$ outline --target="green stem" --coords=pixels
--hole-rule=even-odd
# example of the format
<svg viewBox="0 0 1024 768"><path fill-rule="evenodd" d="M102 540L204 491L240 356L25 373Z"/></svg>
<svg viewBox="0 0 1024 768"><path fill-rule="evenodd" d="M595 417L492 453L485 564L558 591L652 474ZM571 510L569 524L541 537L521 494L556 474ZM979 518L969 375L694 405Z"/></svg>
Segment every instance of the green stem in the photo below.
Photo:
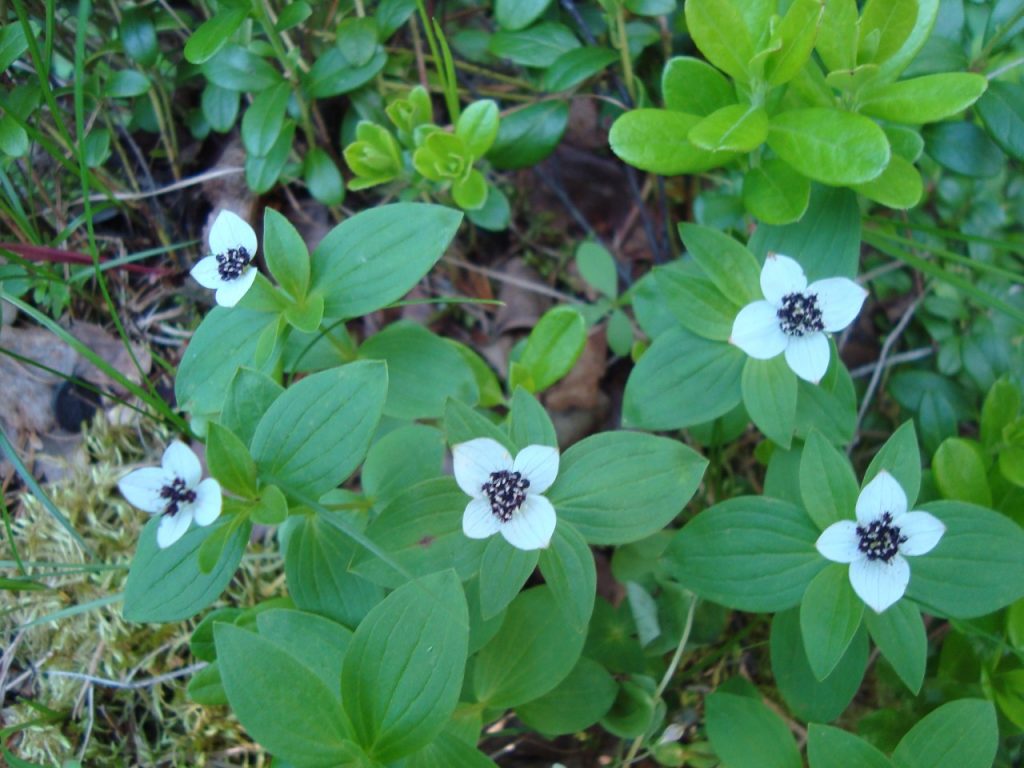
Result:
<svg viewBox="0 0 1024 768"><path fill-rule="evenodd" d="M271 20L264 0L253 0L253 9L275 53L289 83L299 108L301 130L305 136L308 149L317 146L316 134L312 123L310 106L302 94L302 90L296 76L295 70L288 60L288 55L280 35Z"/></svg>
<svg viewBox="0 0 1024 768"><path fill-rule="evenodd" d="M636 93L633 69L631 60L625 23L625 16L622 4L616 3L616 43L619 49L625 84L631 100L635 105L636 101Z"/></svg>

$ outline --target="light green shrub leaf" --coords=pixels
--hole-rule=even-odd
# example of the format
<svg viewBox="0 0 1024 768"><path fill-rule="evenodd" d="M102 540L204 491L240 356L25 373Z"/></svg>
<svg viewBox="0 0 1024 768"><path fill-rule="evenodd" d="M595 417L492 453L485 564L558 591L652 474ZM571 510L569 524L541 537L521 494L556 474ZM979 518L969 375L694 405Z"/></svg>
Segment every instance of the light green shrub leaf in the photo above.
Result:
<svg viewBox="0 0 1024 768"><path fill-rule="evenodd" d="M489 150L497 136L499 125L498 107L495 101L488 99L472 102L463 110L455 126L455 135L460 138L466 148L475 159L482 156Z"/></svg>
<svg viewBox="0 0 1024 768"><path fill-rule="evenodd" d="M865 183L852 185L853 188L868 198L894 209L905 210L915 207L923 195L923 182L920 174L911 162L894 153L883 173L874 179Z"/></svg>
<svg viewBox="0 0 1024 768"><path fill-rule="evenodd" d="M765 497L738 497L716 505L701 512L676 534L665 555L665 567L678 582L704 598L728 607L753 612L780 611L798 604L809 582L827 565L813 546L820 533L803 510L789 503Z"/></svg>
<svg viewBox="0 0 1024 768"><path fill-rule="evenodd" d="M618 431L593 435L573 445L561 457L558 479L547 493L560 518L572 523L588 543L597 545L622 544L639 540L661 529L678 514L696 491L708 462L693 450L677 441L636 432Z"/></svg>
<svg viewBox="0 0 1024 768"><path fill-rule="evenodd" d="M733 104L716 110L693 126L687 134L688 139L697 147L712 152L724 151L749 152L760 146L766 140L768 128L768 117L766 111L748 104Z"/></svg>
<svg viewBox="0 0 1024 768"><path fill-rule="evenodd" d="M837 186L867 182L881 174L890 161L889 144L882 129L870 119L855 114L834 109L815 107L783 112L773 117L770 123L767 140L769 146L786 162L796 170L814 180Z"/></svg>
<svg viewBox="0 0 1024 768"><path fill-rule="evenodd" d="M372 610L359 625L345 656L341 678L342 696L355 738L373 757L383 762L392 762L421 748L438 735L450 718L457 704L467 655L469 628L468 609L461 585L454 571L448 570L412 581L400 587Z"/></svg>
<svg viewBox="0 0 1024 768"><path fill-rule="evenodd" d="M661 79L662 94L666 109L704 117L724 107L734 104L736 100L734 88L727 78L720 72L703 60L691 57L673 57L666 62Z"/></svg>
<svg viewBox="0 0 1024 768"><path fill-rule="evenodd" d="M893 122L920 124L936 122L956 115L975 103L985 91L988 81L984 76L974 73L951 72L913 78L864 90L859 97L859 110L862 114Z"/></svg>
<svg viewBox="0 0 1024 768"><path fill-rule="evenodd" d="M810 199L811 184L809 179L778 158L769 158L762 161L761 165L748 171L743 180L743 203L748 212L765 223L779 225L798 221L807 209Z"/></svg>
<svg viewBox="0 0 1024 768"><path fill-rule="evenodd" d="M687 0L684 7L687 29L697 47L711 63L737 80L744 82L748 79L748 65L755 52L751 37L740 11L732 0Z"/></svg>
<svg viewBox="0 0 1024 768"><path fill-rule="evenodd" d="M918 0L868 0L862 12L859 28L858 63L862 64L870 62L881 63L889 59L901 48L911 35L919 14Z"/></svg>
<svg viewBox="0 0 1024 768"><path fill-rule="evenodd" d="M609 136L609 142L614 153L625 162L640 169L663 175L675 175L700 172L729 163L736 155L731 152L709 152L694 145L688 138L689 131L702 120L700 116L676 111L656 109L635 109L620 115L613 124Z"/></svg>
<svg viewBox="0 0 1024 768"><path fill-rule="evenodd" d="M992 506L992 497L982 456L981 446L975 442L962 438L948 438L941 443L933 458L932 465L932 474L942 496L950 500L967 502L987 507Z"/></svg>

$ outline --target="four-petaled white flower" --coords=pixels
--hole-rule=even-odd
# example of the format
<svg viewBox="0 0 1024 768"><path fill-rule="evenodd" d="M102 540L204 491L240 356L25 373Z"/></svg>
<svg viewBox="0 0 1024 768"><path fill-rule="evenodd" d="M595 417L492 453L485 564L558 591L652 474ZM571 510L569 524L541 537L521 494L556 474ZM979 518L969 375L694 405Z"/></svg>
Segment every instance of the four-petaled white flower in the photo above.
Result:
<svg viewBox="0 0 1024 768"><path fill-rule="evenodd" d="M765 299L753 302L743 307L734 321L730 341L753 358L767 360L783 352L789 366L801 379L817 384L826 372L830 357L830 348L826 334L842 330L854 320L863 304L868 292L848 278L830 278L816 281L809 285L802 267L790 257L769 253L760 275L760 284Z"/></svg>
<svg viewBox="0 0 1024 768"><path fill-rule="evenodd" d="M227 307L234 307L250 288L255 280L257 272L253 264L258 245L255 231L242 219L230 211L224 210L219 213L210 230L209 244L212 254L200 260L191 270L192 277L204 287L216 290L215 297L217 304Z"/></svg>
<svg viewBox="0 0 1024 768"><path fill-rule="evenodd" d="M221 513L222 500L220 484L211 477L201 481L202 472L199 460L194 452L180 441L174 441L164 451L161 467L146 467L131 472L118 482L119 491L131 504L148 513L162 515L157 534L157 543L160 548L167 548L182 537L193 520L200 526L210 525Z"/></svg>
<svg viewBox="0 0 1024 768"><path fill-rule="evenodd" d="M903 596L910 579L910 567L905 557L925 554L937 545L945 531L945 525L931 514L921 511L907 511L907 497L901 486L888 472L882 471L862 489L856 503L856 521L843 520L832 524L821 534L816 543L817 550L829 560L850 564L849 576L852 587L858 596L877 613L881 613Z"/></svg>
<svg viewBox="0 0 1024 768"><path fill-rule="evenodd" d="M527 551L548 546L556 525L556 515L553 505L542 495L556 479L559 465L559 454L556 448L533 444L522 449L515 458L498 442L489 438L477 438L452 447L455 480L461 489L472 497L464 512L463 529L466 536L475 539L483 539L499 532L513 546Z"/></svg>

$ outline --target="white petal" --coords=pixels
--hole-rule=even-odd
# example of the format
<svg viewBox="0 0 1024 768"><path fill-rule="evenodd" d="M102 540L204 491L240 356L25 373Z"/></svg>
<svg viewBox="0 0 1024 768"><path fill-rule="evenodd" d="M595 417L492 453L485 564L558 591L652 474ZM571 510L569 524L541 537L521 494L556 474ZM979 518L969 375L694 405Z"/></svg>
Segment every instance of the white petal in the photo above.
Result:
<svg viewBox="0 0 1024 768"><path fill-rule="evenodd" d="M926 512L920 511L912 511L898 517L898 525L902 536L908 538L898 546L901 554L913 556L925 554L930 551L936 546L946 530L946 526L934 516Z"/></svg>
<svg viewBox="0 0 1024 768"><path fill-rule="evenodd" d="M214 478L207 478L198 484L195 489L196 495L196 500L192 506L192 514L197 525L206 526L215 521L220 516L222 505L222 497L220 485Z"/></svg>
<svg viewBox="0 0 1024 768"><path fill-rule="evenodd" d="M246 268L238 278L228 281L223 281L221 285L217 290L215 296L216 303L221 306L228 307L234 307L248 291L256 279L257 270L251 266Z"/></svg>
<svg viewBox="0 0 1024 768"><path fill-rule="evenodd" d="M199 482L202 475L201 465L197 456L190 448L181 441L175 440L165 449L162 459L162 466L167 473L184 481L187 488L194 489Z"/></svg>
<svg viewBox="0 0 1024 768"><path fill-rule="evenodd" d="M757 301L743 307L735 319L729 341L750 356L759 359L769 359L778 355L785 349L789 338L783 332L779 324L776 307L767 301Z"/></svg>
<svg viewBox="0 0 1024 768"><path fill-rule="evenodd" d="M825 331L836 332L843 330L854 320L859 313L868 294L866 290L850 279L844 278L831 278L813 282L806 291L817 296Z"/></svg>
<svg viewBox="0 0 1024 768"><path fill-rule="evenodd" d="M157 533L157 543L159 548L166 548L172 545L185 534L192 520L191 505L184 505L173 515L164 515L161 519Z"/></svg>
<svg viewBox="0 0 1024 768"><path fill-rule="evenodd" d="M493 513L487 500L482 498L474 498L467 504L463 518L463 530L465 535L472 539L481 539L489 537L498 531L501 526L501 522Z"/></svg>
<svg viewBox="0 0 1024 768"><path fill-rule="evenodd" d="M857 524L849 520L844 520L831 524L817 539L815 546L824 557L832 561L840 563L850 563L863 556L858 547L859 543L859 537L856 533Z"/></svg>
<svg viewBox="0 0 1024 768"><path fill-rule="evenodd" d="M559 467L559 453L556 448L540 445L530 445L519 452L514 460L513 469L523 475L529 482L529 493L536 494L542 493L550 487L556 479Z"/></svg>
<svg viewBox="0 0 1024 768"><path fill-rule="evenodd" d="M466 442L457 444L452 447L454 475L459 487L470 496L477 497L482 496L482 486L489 481L492 473L503 470L511 470L513 462L510 453L498 442L490 438L477 438Z"/></svg>
<svg viewBox="0 0 1024 768"><path fill-rule="evenodd" d="M226 284L220 274L216 257L212 256L207 256L199 261L192 269L190 273L197 282L204 287L210 289L218 289Z"/></svg>
<svg viewBox="0 0 1024 768"><path fill-rule="evenodd" d="M520 508L507 523L502 524L500 530L503 537L513 546L525 550L544 548L548 546L556 525L556 514L554 508L544 496L529 494Z"/></svg>
<svg viewBox="0 0 1024 768"><path fill-rule="evenodd" d="M894 519L904 515L907 510L907 499L904 490L890 473L883 470L876 475L861 491L856 502L856 515L858 522L862 525L867 525L878 519L886 512L890 513Z"/></svg>
<svg viewBox="0 0 1024 768"><path fill-rule="evenodd" d="M145 512L152 514L162 512L166 507L168 501L160 496L161 489L171 481L163 468L147 467L132 471L118 482L118 487L121 493L129 503Z"/></svg>
<svg viewBox="0 0 1024 768"><path fill-rule="evenodd" d="M768 253L760 277L760 283L765 299L776 306L781 305L784 296L791 293L804 291L807 286L807 281L803 269L797 261L785 255Z"/></svg>
<svg viewBox="0 0 1024 768"><path fill-rule="evenodd" d="M850 566L849 578L854 591L869 606L879 614L902 597L908 584L910 576L910 569L906 560L897 554L889 563L879 560L859 559L852 562Z"/></svg>
<svg viewBox="0 0 1024 768"><path fill-rule="evenodd" d="M785 359L790 368L801 378L816 385L826 373L831 355L830 347L826 336L822 333L813 333L800 337L790 337L785 350Z"/></svg>
<svg viewBox="0 0 1024 768"><path fill-rule="evenodd" d="M209 239L210 250L214 255L223 253L232 248L244 247L251 257L255 256L258 245L255 231L247 222L231 211L222 210L218 215L211 228Z"/></svg>

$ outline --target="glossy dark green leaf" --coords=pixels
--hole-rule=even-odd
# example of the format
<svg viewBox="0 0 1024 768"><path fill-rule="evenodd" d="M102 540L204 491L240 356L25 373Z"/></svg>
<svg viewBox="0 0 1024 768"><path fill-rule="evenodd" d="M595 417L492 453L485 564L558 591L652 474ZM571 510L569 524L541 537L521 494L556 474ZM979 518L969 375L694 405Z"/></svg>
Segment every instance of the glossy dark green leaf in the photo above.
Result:
<svg viewBox="0 0 1024 768"><path fill-rule="evenodd" d="M512 30L518 30L527 27L541 15L551 3L551 0L496 0L494 11L496 20L503 29Z"/></svg>
<svg viewBox="0 0 1024 768"><path fill-rule="evenodd" d="M562 54L546 69L542 81L543 89L552 92L566 91L573 88L604 70L607 66L620 58L616 52L607 48L589 46L581 48L575 48Z"/></svg>
<svg viewBox="0 0 1024 768"><path fill-rule="evenodd" d="M975 178L990 178L1000 173L1004 166L1004 154L980 127L970 122L948 122L926 127L923 133L925 140L925 151L938 163L951 171Z"/></svg>
<svg viewBox="0 0 1024 768"><path fill-rule="evenodd" d="M356 67L349 61L339 47L335 46L330 48L318 58L304 79L304 85L310 96L320 99L351 92L368 82L382 70L387 61L387 54L379 48L366 63Z"/></svg>
<svg viewBox="0 0 1024 768"><path fill-rule="evenodd" d="M200 25L190 36L184 48L185 59L192 64L201 65L213 57L230 41L232 36L249 14L248 9L243 7L226 7Z"/></svg>
<svg viewBox="0 0 1024 768"><path fill-rule="evenodd" d="M1000 81L989 82L989 88L976 104L976 109L984 124L988 134L1006 153L1018 159L1024 159L1024 85Z"/></svg>
<svg viewBox="0 0 1024 768"><path fill-rule="evenodd" d="M231 44L225 46L217 53L203 63L201 67L208 80L223 88L236 91L260 92L269 89L282 82L282 75L263 58L238 45Z"/></svg>
<svg viewBox="0 0 1024 768"><path fill-rule="evenodd" d="M491 53L498 57L527 67L547 68L565 54L580 47L580 42L570 29L561 23L546 21L518 31L499 31L492 36L489 47Z"/></svg>
<svg viewBox="0 0 1024 768"><path fill-rule="evenodd" d="M502 118L497 138L487 156L498 170L508 170L528 167L536 164L551 154L561 139L568 123L568 105L562 101L549 101L539 103L511 113Z"/></svg>

